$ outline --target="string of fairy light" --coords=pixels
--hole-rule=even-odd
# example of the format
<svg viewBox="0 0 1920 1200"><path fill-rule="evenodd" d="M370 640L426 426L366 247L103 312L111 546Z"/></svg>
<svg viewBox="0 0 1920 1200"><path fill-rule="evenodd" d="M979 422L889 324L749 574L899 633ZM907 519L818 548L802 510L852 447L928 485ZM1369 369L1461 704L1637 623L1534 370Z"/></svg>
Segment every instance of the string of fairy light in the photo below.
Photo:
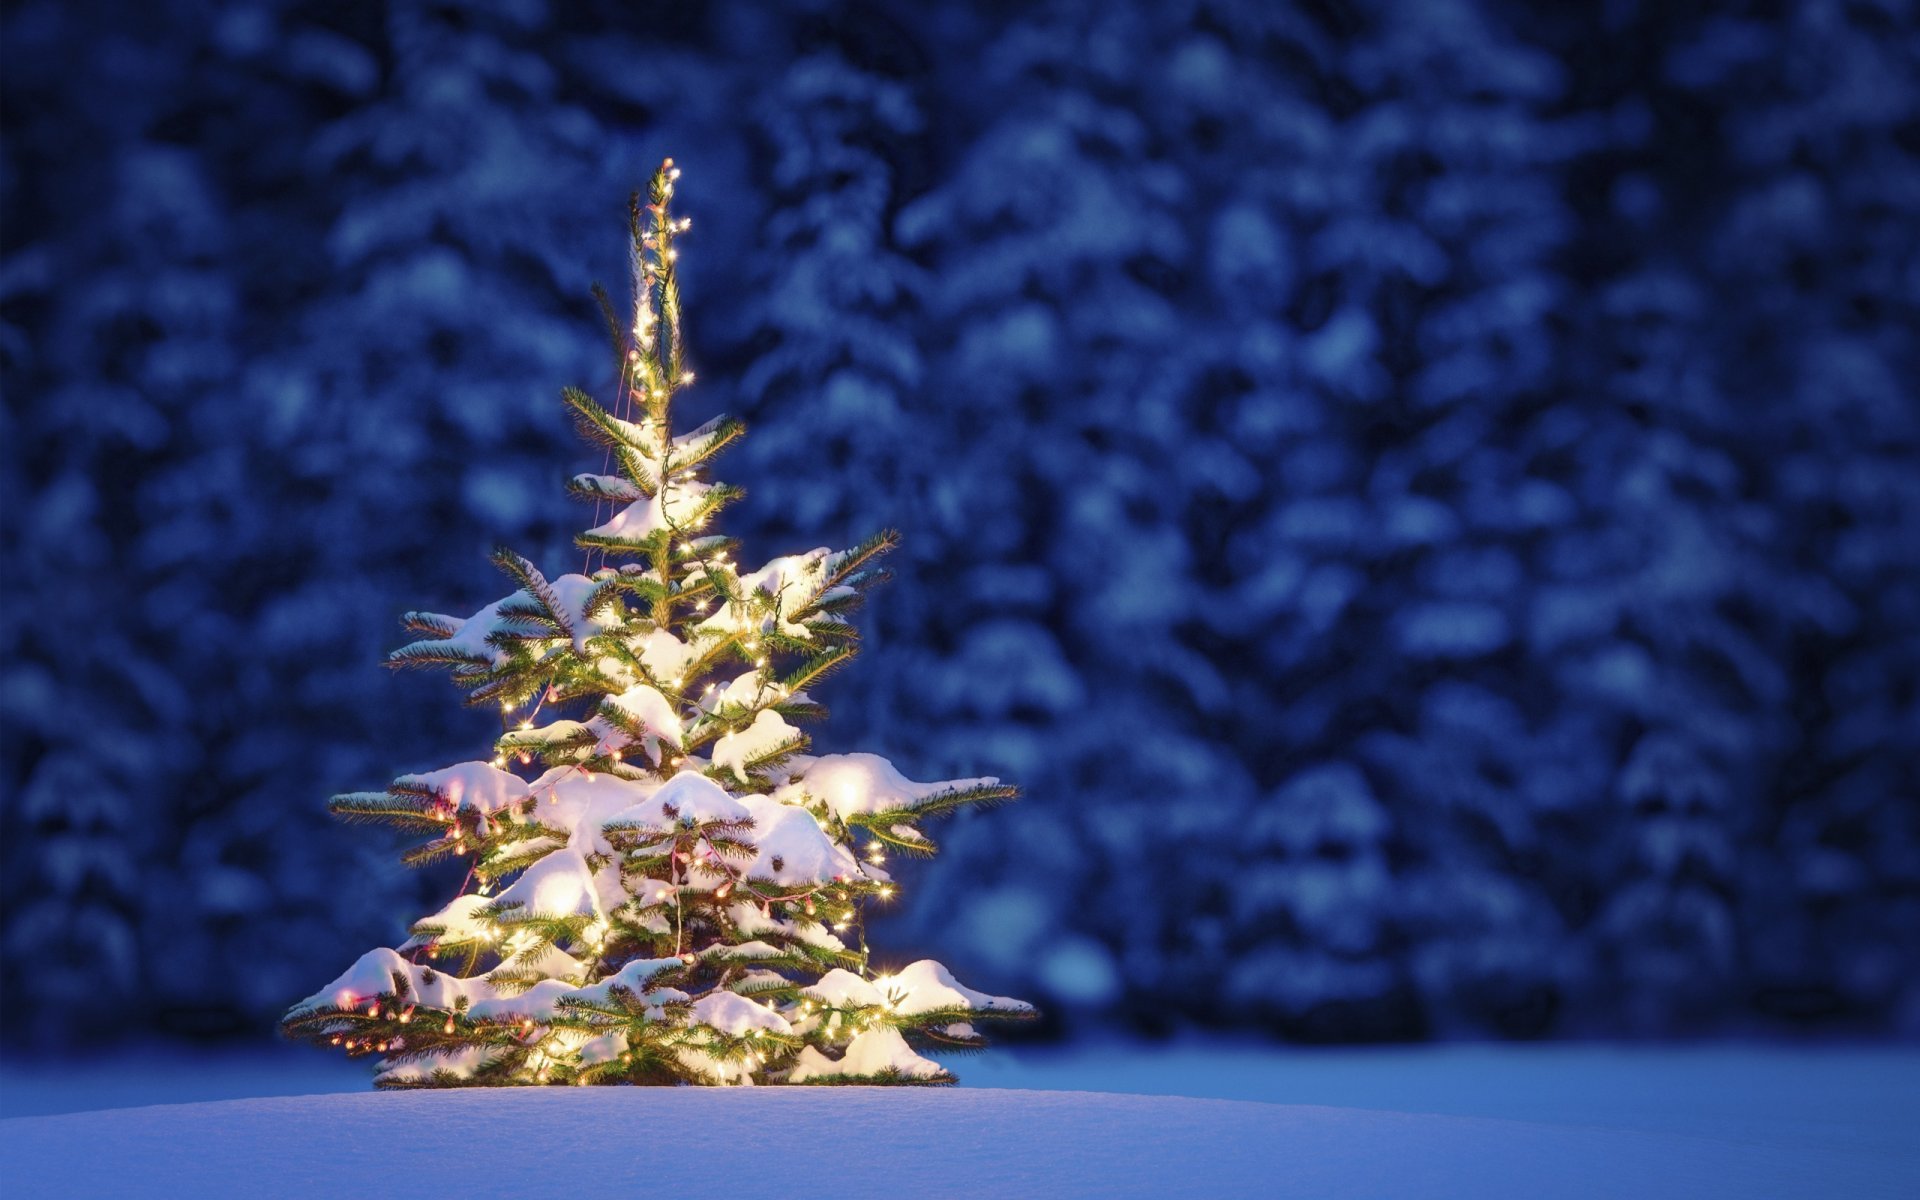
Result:
<svg viewBox="0 0 1920 1200"><path fill-rule="evenodd" d="M622 357L615 417L630 426L644 404L638 427L657 454L656 504L667 536L658 553L665 614L685 602L691 619L713 615L724 602L730 614L721 644L701 655L677 662L669 679L642 654L637 660L650 685L664 687L684 730L677 743L647 725L642 736L618 721L594 748L623 779L624 750L643 736L657 772L668 773L718 726L718 746L792 696L792 688L769 671L775 646L763 640L783 622L788 582L783 565L773 583L773 616L755 621L748 594L740 590L727 538L700 536L714 505L696 502L685 522L676 512L673 493L683 472L696 483L703 449L695 442L692 466L677 467L669 420L672 396L696 379L692 370L671 371L682 355L676 305L668 305L678 253L673 236L691 229L691 217L672 219L667 208L681 171L668 158L650 204L651 231L634 224L634 316ZM859 921L859 884L846 874L788 891L757 886L700 824L680 825L670 818L661 833L646 835L625 854L665 855L669 876L655 896L674 910L673 954L691 968L704 955L685 944L685 915L690 904L722 905L741 896L756 902L763 918L772 919L777 906L843 933ZM563 787L577 778L591 783L596 776L593 760L565 764L509 806L478 810L470 846L463 804L437 792L429 815L450 826L441 840L457 856L474 855L454 897L487 896L500 877L519 868L487 869L486 844L500 815L518 813L537 826L540 803L557 804ZM501 962L564 938L593 964L602 961L615 926L610 915L598 915L577 930L517 930L503 937L498 924L476 929L471 939L446 940L446 930L417 939L412 960L468 945L500 946ZM674 1043L742 1053L763 1065L771 1044L800 1044L753 1028L742 1037L691 1026L670 1037ZM710 680L695 698L689 687L728 658L731 648L752 665L753 695L733 713L714 698L718 683ZM514 726L530 732L548 701L562 698L550 679L517 704L510 696L499 701L503 743ZM859 850L876 870L887 860L878 836L855 848L852 829L824 800L808 799L829 838ZM438 1030L451 1038L461 1022L523 1037L530 1048L544 1037L530 1017L511 1022L479 1021L450 1010ZM349 1036L343 1031L329 1040L353 1053L387 1053L399 1036ZM594 527L599 528L610 495L605 480L614 463L614 444L608 440L594 488ZM870 1018L802 998L795 1006L805 1016L824 1008L834 1024L864 1029ZM377 997L367 1006L363 1019L411 1025L418 1005L382 1007ZM534 742L498 749L492 766L531 765ZM595 550L605 571L609 546L588 541L581 570L592 579ZM882 873L868 894L890 899L895 889ZM536 1052L532 1065L540 1082L549 1078L545 1057ZM695 873L720 878L717 886L701 887ZM346 1013L361 1018L358 1001L349 996ZM867 970L863 929L857 961ZM630 1049L618 1057L624 1065L635 1061ZM697 579L715 595L703 598Z"/></svg>

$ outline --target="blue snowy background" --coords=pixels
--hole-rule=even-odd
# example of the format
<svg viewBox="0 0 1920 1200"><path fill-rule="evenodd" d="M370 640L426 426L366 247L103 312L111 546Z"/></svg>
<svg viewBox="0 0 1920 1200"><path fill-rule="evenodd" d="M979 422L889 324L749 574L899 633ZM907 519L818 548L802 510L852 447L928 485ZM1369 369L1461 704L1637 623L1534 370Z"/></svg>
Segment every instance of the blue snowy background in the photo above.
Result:
<svg viewBox="0 0 1920 1200"><path fill-rule="evenodd" d="M440 681L381 669L406 608L469 611L506 590L484 556L502 541L557 569L582 518L560 483L588 463L557 402L562 384L611 385L589 282L624 278L623 200L664 154L682 163L695 412L735 411L755 432L721 467L751 495L731 516L754 554L844 544L884 524L906 532L895 581L868 610L869 654L827 688L823 748L881 750L917 779L993 771L1024 784L1021 804L955 822L874 943L901 958L933 951L979 986L1043 1002L1059 1030L1223 1026L1307 1040L1920 1032L1920 13L1906 0L1534 5L1498 0L1067 0L1057 3L391 3L9 0L0 19L1 224L0 978L8 1043L52 1048L114 1035L264 1038L281 1009L444 898L455 880L400 871L383 836L330 823L324 797L478 754L496 730Z"/></svg>

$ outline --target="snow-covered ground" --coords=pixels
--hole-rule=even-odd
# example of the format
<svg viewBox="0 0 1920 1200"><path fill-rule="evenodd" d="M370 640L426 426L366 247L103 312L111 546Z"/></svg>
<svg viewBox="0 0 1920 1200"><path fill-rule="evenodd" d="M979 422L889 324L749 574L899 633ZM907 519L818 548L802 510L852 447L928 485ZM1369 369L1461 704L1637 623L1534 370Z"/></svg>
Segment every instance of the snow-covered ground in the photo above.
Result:
<svg viewBox="0 0 1920 1200"><path fill-rule="evenodd" d="M59 1071L13 1063L0 1069L0 1113L68 1113L0 1122L0 1190L11 1196L333 1196L387 1181L433 1181L436 1191L532 1197L631 1186L695 1196L771 1188L715 1166L714 1147L730 1147L780 1173L819 1183L802 1194L1466 1196L1905 1197L1920 1195L1920 1048L1485 1046L1306 1051L1235 1045L1000 1050L953 1061L967 1086L947 1091L852 1089L560 1089L367 1095L364 1071L314 1055L126 1055ZM506 1128L551 1151L504 1159L484 1152Z"/></svg>

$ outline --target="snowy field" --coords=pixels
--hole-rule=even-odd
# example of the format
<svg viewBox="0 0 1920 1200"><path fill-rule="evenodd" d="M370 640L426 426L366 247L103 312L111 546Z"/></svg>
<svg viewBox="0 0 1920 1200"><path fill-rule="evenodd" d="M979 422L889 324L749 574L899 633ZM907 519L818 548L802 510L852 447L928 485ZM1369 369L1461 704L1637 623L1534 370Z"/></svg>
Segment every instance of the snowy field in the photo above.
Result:
<svg viewBox="0 0 1920 1200"><path fill-rule="evenodd" d="M149 1053L87 1063L63 1075L16 1063L1 1071L0 1188L9 1196L339 1196L391 1180L428 1180L470 1196L571 1194L583 1179L600 1189L657 1186L666 1170L678 1195L744 1194L740 1175L689 1168L695 1156L652 1148L661 1129L684 1129L703 1146L730 1146L819 1183L799 1195L1182 1195L1554 1197L1911 1197L1920 1194L1920 1049L1530 1046L1308 1051L1203 1044L996 1051L954 1062L967 1086L952 1091L555 1089L399 1095L366 1093L363 1071L308 1054L180 1056ZM513 1128L554 1149L511 1163L445 1149L486 1144L490 1128ZM593 1124L633 1136L582 1137Z"/></svg>

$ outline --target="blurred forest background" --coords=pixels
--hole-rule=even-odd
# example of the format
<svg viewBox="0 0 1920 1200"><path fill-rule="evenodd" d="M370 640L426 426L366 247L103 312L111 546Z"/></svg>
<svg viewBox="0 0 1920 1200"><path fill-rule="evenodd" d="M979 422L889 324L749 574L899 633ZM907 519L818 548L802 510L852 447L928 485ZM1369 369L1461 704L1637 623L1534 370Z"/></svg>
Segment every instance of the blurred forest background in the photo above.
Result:
<svg viewBox="0 0 1920 1200"><path fill-rule="evenodd" d="M325 797L479 754L497 729L438 679L383 670L406 608L466 612L504 592L485 554L501 541L558 570L583 519L561 482L590 463L561 413L561 385L612 386L589 282L624 283L624 199L663 154L682 163L695 412L744 415L754 432L720 467L751 494L729 519L756 555L845 543L885 524L906 532L895 581L868 608L868 655L829 686L822 748L887 752L914 778L995 772L1025 785L1021 804L955 822L874 941L885 952L935 951L983 988L1035 998L1066 1028L1229 1026L1309 1040L1920 1030L1920 17L1908 0L1530 5L1506 0L1063 0L1047 3L387 3L9 0L0 21L3 596L0 673L0 1032L17 1049L116 1034L263 1037L283 1007L451 892L455 879L400 871L381 835L331 824Z"/></svg>

